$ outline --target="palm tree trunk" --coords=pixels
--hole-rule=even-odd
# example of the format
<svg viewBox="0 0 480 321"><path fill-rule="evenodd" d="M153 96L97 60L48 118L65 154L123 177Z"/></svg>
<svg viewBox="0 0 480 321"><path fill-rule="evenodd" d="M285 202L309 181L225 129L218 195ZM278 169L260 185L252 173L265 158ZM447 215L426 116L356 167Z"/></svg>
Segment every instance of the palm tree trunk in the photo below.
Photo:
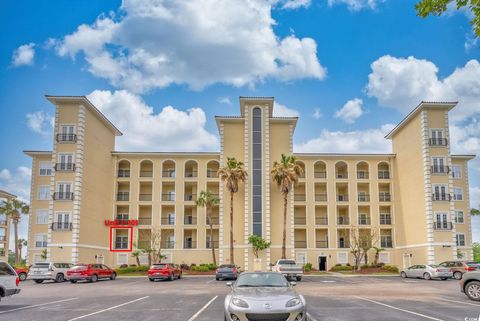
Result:
<svg viewBox="0 0 480 321"><path fill-rule="evenodd" d="M233 201L234 193L232 192L230 192L230 263L233 264L234 264L234 244L233 227Z"/></svg>
<svg viewBox="0 0 480 321"><path fill-rule="evenodd" d="M282 259L286 259L286 229L287 223L286 225L287 213L287 204L288 198L287 200L288 194L289 193L284 193L284 204L283 223L283 229L282 248Z"/></svg>
<svg viewBox="0 0 480 321"><path fill-rule="evenodd" d="M140 266L140 261L138 256L136 256L136 260L137 266Z"/></svg>
<svg viewBox="0 0 480 321"><path fill-rule="evenodd" d="M14 229L15 255L15 262L17 266L20 262L20 257L18 249L18 220L14 219L13 221Z"/></svg>
<svg viewBox="0 0 480 321"><path fill-rule="evenodd" d="M213 233L213 224L211 216L211 208L209 207L206 208L207 216L209 221L210 229L210 243L212 251L213 264L216 266L216 262L215 251Z"/></svg>

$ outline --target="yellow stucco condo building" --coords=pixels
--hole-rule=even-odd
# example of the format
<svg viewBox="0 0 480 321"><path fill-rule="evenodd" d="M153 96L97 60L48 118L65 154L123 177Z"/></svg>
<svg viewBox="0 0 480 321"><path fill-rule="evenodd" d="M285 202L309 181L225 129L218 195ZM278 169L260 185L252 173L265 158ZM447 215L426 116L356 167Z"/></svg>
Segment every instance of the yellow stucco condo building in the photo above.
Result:
<svg viewBox="0 0 480 321"><path fill-rule="evenodd" d="M379 256L379 262L401 266L419 263L436 263L461 257L472 259L472 244L467 163L474 155L451 155L450 148L448 113L457 103L422 102L385 137L393 142L393 154L359 154L293 153L292 139L297 121L297 117L272 117L274 97L240 97L240 116L216 116L220 140L220 152L133 152L115 151L115 137L123 134L84 96L46 96L56 108L53 151L25 151L32 159L31 207L28 258L30 262L46 260L76 262L101 262L114 266L136 263L130 251L147 247L160 236L160 245L167 261L190 264L212 263L211 246L216 248L217 260L221 263L230 263L230 201L229 194L216 172L231 156L244 163L249 178L234 197L234 245L235 263L245 270L251 270L260 263L264 270L281 257L283 226L283 201L279 190L269 177L273 162L280 159L281 154L293 154L305 172L288 200L287 241L287 256L325 270L337 264L354 264L350 249L350 229L377 230L376 246L384 249ZM210 230L205 208L196 206L196 197L203 189L219 196L219 205L212 209L213 242L210 241ZM260 254L261 261L255 260L247 238L256 233L271 242L271 247Z"/></svg>
<svg viewBox="0 0 480 321"><path fill-rule="evenodd" d="M8 262L9 243L11 218L4 214L0 214L0 261ZM3 190L0 190L0 203L16 198L16 196L7 192Z"/></svg>

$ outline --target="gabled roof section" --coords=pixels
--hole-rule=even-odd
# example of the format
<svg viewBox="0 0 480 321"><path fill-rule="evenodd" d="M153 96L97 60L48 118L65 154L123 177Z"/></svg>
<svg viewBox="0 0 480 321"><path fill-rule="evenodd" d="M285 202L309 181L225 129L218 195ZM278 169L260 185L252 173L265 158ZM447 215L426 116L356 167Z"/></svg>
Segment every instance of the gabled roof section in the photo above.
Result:
<svg viewBox="0 0 480 321"><path fill-rule="evenodd" d="M241 96L239 97L240 103L240 112L242 117L244 117L244 107L245 103L255 103L264 105L265 104L269 104L269 117L272 117L273 112L274 98L273 96L269 97L258 96L250 97Z"/></svg>
<svg viewBox="0 0 480 321"><path fill-rule="evenodd" d="M9 193L3 190L0 190L0 198L12 199L17 197L16 195Z"/></svg>
<svg viewBox="0 0 480 321"><path fill-rule="evenodd" d="M22 152L28 156L32 157L37 156L48 156L52 154L52 151L48 151L30 150L25 150Z"/></svg>
<svg viewBox="0 0 480 321"><path fill-rule="evenodd" d="M57 105L63 102L72 102L82 104L87 108L101 121L117 136L122 136L123 134L108 120L106 116L102 113L90 102L86 96L62 96L44 95L52 104Z"/></svg>
<svg viewBox="0 0 480 321"><path fill-rule="evenodd" d="M468 161L473 159L477 156L475 155L458 155L452 154L451 157L457 159L462 159Z"/></svg>
<svg viewBox="0 0 480 321"><path fill-rule="evenodd" d="M450 110L457 105L458 101L452 102L435 102L423 101L415 108L389 133L385 136L385 138L390 139L413 118L423 109L427 108L434 109L445 109Z"/></svg>

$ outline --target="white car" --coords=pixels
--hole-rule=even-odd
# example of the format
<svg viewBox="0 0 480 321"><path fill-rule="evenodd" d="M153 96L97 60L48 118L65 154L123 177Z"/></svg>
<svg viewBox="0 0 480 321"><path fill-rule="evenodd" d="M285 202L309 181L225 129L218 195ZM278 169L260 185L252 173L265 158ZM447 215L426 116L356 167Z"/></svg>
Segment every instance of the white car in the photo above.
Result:
<svg viewBox="0 0 480 321"><path fill-rule="evenodd" d="M28 275L28 279L36 282L37 283L41 283L46 280L52 280L58 283L66 281L66 271L73 267L73 264L69 263L52 263L44 262L38 263L33 264L29 271Z"/></svg>
<svg viewBox="0 0 480 321"><path fill-rule="evenodd" d="M428 280L434 278L438 278L444 280L448 280L446 279L452 278L453 275L450 269L431 264L432 265L414 265L406 269L402 270L400 274L403 279L408 277L415 278L422 278Z"/></svg>
<svg viewBox="0 0 480 321"><path fill-rule="evenodd" d="M17 294L21 291L18 287L20 281L17 274L13 268L9 264L5 262L0 262L0 299L4 297L13 295Z"/></svg>

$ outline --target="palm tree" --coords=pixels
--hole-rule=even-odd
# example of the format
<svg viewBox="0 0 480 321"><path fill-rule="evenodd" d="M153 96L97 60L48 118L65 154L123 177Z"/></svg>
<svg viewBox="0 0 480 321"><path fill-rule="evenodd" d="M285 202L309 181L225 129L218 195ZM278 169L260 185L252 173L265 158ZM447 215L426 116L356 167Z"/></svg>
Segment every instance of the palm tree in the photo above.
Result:
<svg viewBox="0 0 480 321"><path fill-rule="evenodd" d="M17 245L20 258L20 263L22 260L21 261L22 254L22 248L25 246L27 246L27 240L26 240L22 238L20 240L19 238Z"/></svg>
<svg viewBox="0 0 480 321"><path fill-rule="evenodd" d="M247 177L247 173L243 167L243 162L237 160L233 157L227 157L226 165L218 170L219 177L226 185L227 190L230 192L230 263L234 265L234 255L233 222L233 200L234 194L238 192L239 188L239 182L245 182Z"/></svg>
<svg viewBox="0 0 480 321"><path fill-rule="evenodd" d="M17 199L10 199L8 200L4 200L0 206L0 214L4 214L11 217L14 227L14 233L15 255L15 263L19 265L19 260L20 258L18 250L18 225L21 218L21 214L29 214L29 206L25 203Z"/></svg>
<svg viewBox="0 0 480 321"><path fill-rule="evenodd" d="M140 266L140 257L142 253L140 250L136 250L131 253L131 256L135 258L136 260L137 266Z"/></svg>
<svg viewBox="0 0 480 321"><path fill-rule="evenodd" d="M280 162L274 161L273 168L270 173L273 181L277 184L283 196L284 201L283 224L282 254L282 258L285 259L286 257L286 228L287 212L288 194L292 189L294 185L298 182L299 178L303 173L302 167L296 163L296 158L291 155L286 155L282 154Z"/></svg>
<svg viewBox="0 0 480 321"><path fill-rule="evenodd" d="M218 197L208 191L201 191L196 202L196 205L202 207L206 207L206 213L207 217L210 227L210 243L212 251L213 264L216 266L216 262L214 242L213 235L213 224L211 214L212 207L218 205L219 201Z"/></svg>

